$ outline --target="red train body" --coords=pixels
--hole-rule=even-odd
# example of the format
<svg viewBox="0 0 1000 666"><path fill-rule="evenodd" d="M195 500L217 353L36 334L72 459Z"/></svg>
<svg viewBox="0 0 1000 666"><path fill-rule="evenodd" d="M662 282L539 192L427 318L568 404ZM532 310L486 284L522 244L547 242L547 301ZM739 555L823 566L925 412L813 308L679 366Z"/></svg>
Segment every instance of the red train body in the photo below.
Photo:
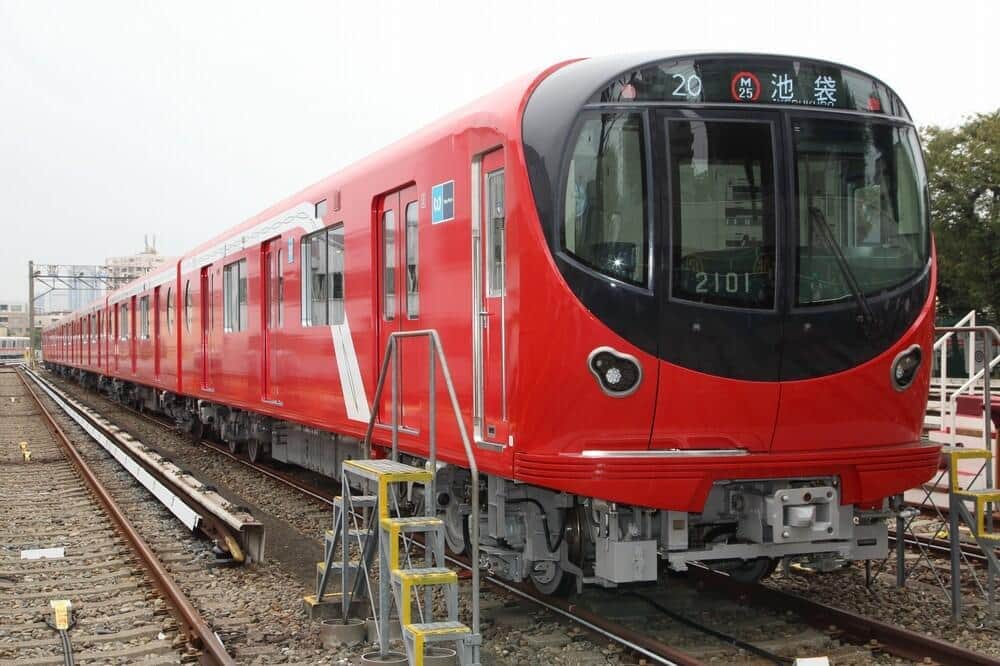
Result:
<svg viewBox="0 0 1000 666"><path fill-rule="evenodd" d="M886 498L928 480L938 464L938 448L919 441L928 387L935 295L935 267L928 227L922 160L906 109L888 87L867 75L830 63L775 57L708 54L566 62L510 84L398 143L312 186L43 332L43 358L125 398L169 413L190 428L212 427L236 445L329 472L363 432L389 332L431 328L439 332L482 471L490 475L491 514L483 532L496 540L494 556L512 578L532 577L543 588L567 580L567 573L606 583L650 578L648 563L631 573L595 546L634 541L678 568L694 559L752 563L799 555L868 557L886 546L878 512ZM415 457L428 454L427 342L415 339L403 344L400 449ZM464 453L439 382L439 457L446 464L441 511L459 511ZM792 518L772 506L788 488L830 490L833 506L797 498ZM533 544L532 534L560 525L589 533L574 545ZM453 546L461 542L460 514L450 532ZM384 423L375 440L388 445ZM525 528L504 526L514 515Z"/></svg>

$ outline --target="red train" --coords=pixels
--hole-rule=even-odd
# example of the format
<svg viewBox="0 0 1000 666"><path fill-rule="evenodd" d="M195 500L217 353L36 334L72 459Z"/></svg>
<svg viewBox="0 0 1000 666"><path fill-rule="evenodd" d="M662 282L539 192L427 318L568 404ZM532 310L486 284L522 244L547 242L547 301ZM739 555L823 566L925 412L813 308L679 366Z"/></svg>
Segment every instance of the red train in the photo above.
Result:
<svg viewBox="0 0 1000 666"><path fill-rule="evenodd" d="M560 63L504 87L390 147L300 192L43 332L46 363L131 402L167 413L191 431L210 427L233 446L335 475L342 459L356 454L389 333L430 328L439 331L481 468L488 476L485 554L500 573L551 591L577 581L607 584L654 579L660 558L676 570L697 559L751 578L766 575L780 558L881 557L886 549L886 498L928 480L938 464L938 447L919 441L929 378L936 277L922 153L906 106L883 82L854 69L823 61L777 56L707 53L610 57ZM459 432L445 411L440 419L438 509L447 517L450 546L463 548L469 493ZM413 457L427 456L427 341L403 343L400 450ZM388 446L387 415L380 411L376 441Z"/></svg>

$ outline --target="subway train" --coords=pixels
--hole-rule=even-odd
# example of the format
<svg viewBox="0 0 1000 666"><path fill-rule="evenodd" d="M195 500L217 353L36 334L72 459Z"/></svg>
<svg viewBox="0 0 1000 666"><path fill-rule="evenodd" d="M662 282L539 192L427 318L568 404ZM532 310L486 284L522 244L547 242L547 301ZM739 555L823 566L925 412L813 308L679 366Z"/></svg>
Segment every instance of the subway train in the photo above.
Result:
<svg viewBox="0 0 1000 666"><path fill-rule="evenodd" d="M268 457L339 477L340 462L356 456L372 419L374 456L388 454L395 412L400 453L409 461L427 459L432 418L437 430L436 497L450 549L466 549L470 501L469 466L439 368L431 415L428 339L401 338L397 402L371 403L391 333L433 329L439 335L478 466L483 475L482 557L497 574L553 592L650 580L696 561L743 579L760 579L786 558L821 564L884 557L894 496L929 479L938 467L939 448L920 440L931 366L936 270L924 163L916 129L904 102L881 80L845 65L801 57L711 52L623 55L567 61L527 75L263 211L43 331L45 365L126 402L163 413L197 436L208 430L256 460Z"/></svg>

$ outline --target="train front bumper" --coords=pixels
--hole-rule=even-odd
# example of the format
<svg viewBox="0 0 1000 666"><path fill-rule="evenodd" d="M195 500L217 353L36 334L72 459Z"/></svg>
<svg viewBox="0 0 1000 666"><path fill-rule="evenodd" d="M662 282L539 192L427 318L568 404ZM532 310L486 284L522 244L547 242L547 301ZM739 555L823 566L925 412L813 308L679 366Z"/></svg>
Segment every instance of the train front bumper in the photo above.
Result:
<svg viewBox="0 0 1000 666"><path fill-rule="evenodd" d="M702 510L714 485L728 481L809 478L829 478L837 480L840 505L878 505L885 498L919 486L933 476L939 465L940 445L924 442L913 442L891 446L771 452L672 450L648 451L596 451L567 452L555 455L515 454L514 479L579 495L643 507L696 513Z"/></svg>

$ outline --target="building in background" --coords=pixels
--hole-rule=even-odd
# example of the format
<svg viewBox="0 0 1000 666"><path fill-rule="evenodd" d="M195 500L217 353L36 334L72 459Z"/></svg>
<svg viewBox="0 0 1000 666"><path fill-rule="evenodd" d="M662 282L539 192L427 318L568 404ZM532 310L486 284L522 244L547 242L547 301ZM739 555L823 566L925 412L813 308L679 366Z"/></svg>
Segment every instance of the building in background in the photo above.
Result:
<svg viewBox="0 0 1000 666"><path fill-rule="evenodd" d="M0 303L0 336L27 336L29 328L28 323L28 314L25 302L13 302L5 301Z"/></svg>
<svg viewBox="0 0 1000 666"><path fill-rule="evenodd" d="M149 237L144 237L144 250L140 253L132 255L113 257L108 257L105 261L105 266L108 272L108 276L114 278L122 277L131 279L145 274L168 262L173 261L173 258L159 255L155 246L155 235L150 242Z"/></svg>

